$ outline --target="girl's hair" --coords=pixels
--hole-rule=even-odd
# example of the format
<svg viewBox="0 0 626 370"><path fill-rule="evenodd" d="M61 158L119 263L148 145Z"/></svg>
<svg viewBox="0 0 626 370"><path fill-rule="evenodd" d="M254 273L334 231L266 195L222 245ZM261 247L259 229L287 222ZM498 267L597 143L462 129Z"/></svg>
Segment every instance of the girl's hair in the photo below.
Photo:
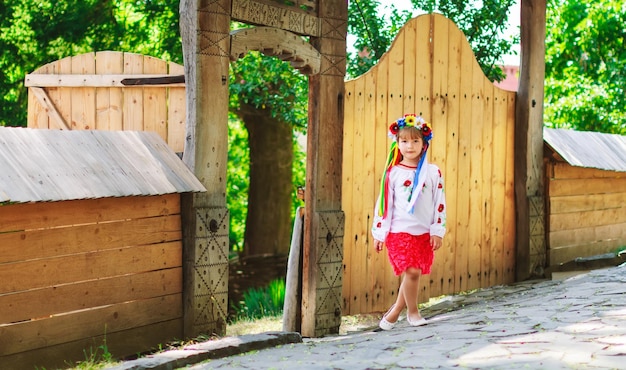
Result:
<svg viewBox="0 0 626 370"><path fill-rule="evenodd" d="M412 126L406 126L401 128L396 136L396 140L400 139L400 137L406 138L409 139L414 139L419 138L423 140L424 139L424 135L421 129L416 128L418 127Z"/></svg>

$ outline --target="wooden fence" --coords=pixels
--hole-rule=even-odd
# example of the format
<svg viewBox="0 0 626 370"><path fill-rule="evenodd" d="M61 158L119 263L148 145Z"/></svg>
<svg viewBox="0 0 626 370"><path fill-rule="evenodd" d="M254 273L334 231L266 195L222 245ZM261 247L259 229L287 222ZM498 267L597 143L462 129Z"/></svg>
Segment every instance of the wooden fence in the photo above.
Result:
<svg viewBox="0 0 626 370"><path fill-rule="evenodd" d="M546 166L546 178L547 182L549 231L548 236L549 266L555 266L572 261L579 257L586 257L614 252L625 245L626 237L626 180L623 172L611 171L573 166L567 163L550 160Z"/></svg>
<svg viewBox="0 0 626 370"><path fill-rule="evenodd" d="M408 22L399 33L392 46L375 67L366 74L346 83L342 203L346 215L344 249L343 314L349 314L384 311L395 299L400 279L393 274L385 253L374 252L370 230L374 205L378 192L378 184L391 141L387 138L387 128L392 121L406 113L419 113L432 123L434 136L428 160L440 166L444 177L448 209L448 232L443 246L436 254L432 273L421 280L420 300L425 302L430 297L514 282L515 222L513 176L515 93L497 89L483 74L464 35L452 22L440 15L422 15Z"/></svg>
<svg viewBox="0 0 626 370"><path fill-rule="evenodd" d="M93 351L102 354L101 346L105 344L114 356L126 356L151 349L183 336L182 279L182 237L180 211L180 194L157 196L106 198L87 200L0 205L0 247L0 288L0 361L3 369L21 369L39 367L51 368L66 367L74 361L86 360L85 355Z"/></svg>
<svg viewBox="0 0 626 370"><path fill-rule="evenodd" d="M186 107L185 100L184 70L182 66L149 56L111 51L103 51L68 57L42 66L26 77L25 84L29 89L28 127L35 128L155 131L164 139L175 152L182 152L184 144Z"/></svg>

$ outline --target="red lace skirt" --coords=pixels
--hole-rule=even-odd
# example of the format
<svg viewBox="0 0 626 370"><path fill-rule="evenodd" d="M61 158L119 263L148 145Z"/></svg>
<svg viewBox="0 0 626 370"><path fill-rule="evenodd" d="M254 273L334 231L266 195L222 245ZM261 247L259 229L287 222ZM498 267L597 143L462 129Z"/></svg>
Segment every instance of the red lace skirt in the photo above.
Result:
<svg viewBox="0 0 626 370"><path fill-rule="evenodd" d="M419 268L422 274L426 275L430 273L434 256L434 252L430 244L430 234L413 235L406 233L389 233L385 242L387 249L389 260L394 270L394 272L398 277L410 267Z"/></svg>

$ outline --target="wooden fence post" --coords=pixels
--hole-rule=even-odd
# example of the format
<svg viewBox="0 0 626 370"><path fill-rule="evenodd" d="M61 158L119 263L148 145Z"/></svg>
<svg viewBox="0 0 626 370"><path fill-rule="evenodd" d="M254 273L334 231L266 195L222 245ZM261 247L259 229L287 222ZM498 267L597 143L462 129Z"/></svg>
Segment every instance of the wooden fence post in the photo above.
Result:
<svg viewBox="0 0 626 370"><path fill-rule="evenodd" d="M515 146L515 190L517 215L516 266L516 278L519 282L533 276L542 275L546 262L546 248L544 200L545 196L544 185L543 152L543 107L545 67L545 44L546 0L521 0L521 59L520 78L516 109Z"/></svg>
<svg viewBox="0 0 626 370"><path fill-rule="evenodd" d="M228 85L230 42L230 19L231 0L215 0L210 2L199 0L180 0L180 20L184 59L187 105L186 133L183 160L207 189L206 194L195 194L185 199L181 211L183 217L184 247L183 257L184 269L183 293L184 305L184 335L189 338L208 333L225 335L228 299L228 233L229 217L226 205L226 179L228 136L228 110L229 94Z"/></svg>
<svg viewBox="0 0 626 370"><path fill-rule="evenodd" d="M341 210L343 124L344 112L344 80L346 64L347 1L319 1L320 37L312 37L311 44L321 53L320 74L311 76L309 84L309 113L307 155L307 172L305 202L305 219L303 261L302 336L317 337L331 333L338 333L341 322L342 290L344 214Z"/></svg>

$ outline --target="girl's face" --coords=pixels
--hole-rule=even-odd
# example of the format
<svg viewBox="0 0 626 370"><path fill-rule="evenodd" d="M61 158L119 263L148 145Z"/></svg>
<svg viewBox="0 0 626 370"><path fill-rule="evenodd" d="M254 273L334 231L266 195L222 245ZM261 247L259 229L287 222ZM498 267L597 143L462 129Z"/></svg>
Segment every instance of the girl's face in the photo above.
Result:
<svg viewBox="0 0 626 370"><path fill-rule="evenodd" d="M403 161L406 164L411 164L418 165L419 158L423 151L424 145L423 138L417 132L417 130L409 129L402 129L398 135L398 148L403 157Z"/></svg>

